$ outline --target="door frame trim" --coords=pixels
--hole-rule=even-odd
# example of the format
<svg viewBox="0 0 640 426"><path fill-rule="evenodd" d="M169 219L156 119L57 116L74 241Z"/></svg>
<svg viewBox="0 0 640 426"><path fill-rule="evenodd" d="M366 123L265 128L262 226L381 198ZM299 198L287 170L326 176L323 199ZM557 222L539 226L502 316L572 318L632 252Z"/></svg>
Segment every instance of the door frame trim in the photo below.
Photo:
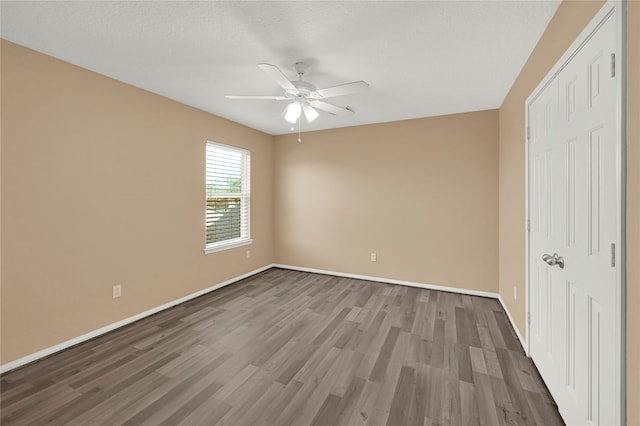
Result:
<svg viewBox="0 0 640 426"><path fill-rule="evenodd" d="M627 52L627 18L626 1L609 0L595 15L565 52L526 99L525 104L525 228L525 322L526 326L524 347L526 353L530 358L530 316L531 312L530 299L530 247L528 223L530 219L529 186L530 171L529 166L529 142L527 138L527 130L530 126L529 111L531 104L563 69L602 24L605 19L613 14L616 20L616 55L615 66L619 76L616 82L616 135L617 158L616 163L616 216L617 220L616 233L616 257L620 260L616 265L616 309L619 314L616 317L616 340L620 349L618 364L614 367L618 378L618 391L615 398L619 407L618 419L620 425L626 425L626 277L626 138L627 116L626 106Z"/></svg>

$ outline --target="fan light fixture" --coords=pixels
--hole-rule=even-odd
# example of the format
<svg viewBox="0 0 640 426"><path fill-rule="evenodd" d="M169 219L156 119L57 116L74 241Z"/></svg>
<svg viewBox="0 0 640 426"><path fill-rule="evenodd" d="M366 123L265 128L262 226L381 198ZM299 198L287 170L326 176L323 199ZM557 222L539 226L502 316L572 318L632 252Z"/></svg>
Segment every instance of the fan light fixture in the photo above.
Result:
<svg viewBox="0 0 640 426"><path fill-rule="evenodd" d="M296 123L300 117L303 112L306 119L310 123L316 119L320 115L315 109L308 105L302 105L302 102L298 101L294 101L287 106L285 110L285 119L292 124Z"/></svg>
<svg viewBox="0 0 640 426"><path fill-rule="evenodd" d="M300 103L296 101L297 102L293 102L286 107L285 112L285 120L293 124L296 123L301 114L301 107Z"/></svg>
<svg viewBox="0 0 640 426"><path fill-rule="evenodd" d="M319 114L315 109L308 105L304 105L303 110L306 118L309 123L310 123L314 120L319 116Z"/></svg>

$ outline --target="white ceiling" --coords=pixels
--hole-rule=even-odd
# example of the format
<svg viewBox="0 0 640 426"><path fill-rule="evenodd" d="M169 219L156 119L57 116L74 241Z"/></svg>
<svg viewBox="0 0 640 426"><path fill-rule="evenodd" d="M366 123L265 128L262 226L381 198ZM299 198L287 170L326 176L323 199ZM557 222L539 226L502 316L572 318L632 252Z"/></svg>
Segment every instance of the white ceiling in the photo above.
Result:
<svg viewBox="0 0 640 426"><path fill-rule="evenodd" d="M324 113L311 124L303 123L303 130L316 130L498 108L559 5L560 1L476 1L289 1L208 1L137 2L131 1L46 1L40 2L2 1L0 8L2 38L273 135L290 132L290 124L281 118L286 101L227 100L225 94L282 94L282 90L256 66L260 61L277 65L291 79L296 77L292 63L303 60L313 66L304 78L320 88L363 79L371 85L369 92L330 99L333 103L356 110L352 117L338 117Z"/></svg>

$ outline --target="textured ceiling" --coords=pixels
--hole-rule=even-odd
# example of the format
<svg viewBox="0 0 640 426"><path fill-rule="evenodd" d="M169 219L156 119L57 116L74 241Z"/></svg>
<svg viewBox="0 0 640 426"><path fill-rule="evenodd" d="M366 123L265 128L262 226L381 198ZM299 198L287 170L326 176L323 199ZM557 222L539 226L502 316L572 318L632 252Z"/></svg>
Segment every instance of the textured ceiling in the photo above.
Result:
<svg viewBox="0 0 640 426"><path fill-rule="evenodd" d="M500 106L508 91L558 6L560 1L361 1L321 2L179 1L175 2L93 1L42 2L2 1L0 8L2 38L192 106L271 134L282 134L290 131L290 124L281 118L286 101L228 100L224 94L282 94L281 89L255 65L261 62L277 65L292 80L295 76L293 62L303 60L312 66L304 78L320 88L363 79L371 85L369 92L330 99L334 103L357 111L352 117L338 117L324 113L311 124L303 123L303 131L349 126L496 108Z"/></svg>

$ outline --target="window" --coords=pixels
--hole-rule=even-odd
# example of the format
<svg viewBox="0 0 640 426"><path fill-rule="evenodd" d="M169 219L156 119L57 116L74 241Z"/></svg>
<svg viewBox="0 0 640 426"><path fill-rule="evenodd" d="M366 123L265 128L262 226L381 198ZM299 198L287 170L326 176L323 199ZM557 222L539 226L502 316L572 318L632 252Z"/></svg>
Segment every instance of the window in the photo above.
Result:
<svg viewBox="0 0 640 426"><path fill-rule="evenodd" d="M207 141L206 148L206 216L205 220L206 238L205 253L209 253L252 243L249 234L249 224L250 154L247 150Z"/></svg>

